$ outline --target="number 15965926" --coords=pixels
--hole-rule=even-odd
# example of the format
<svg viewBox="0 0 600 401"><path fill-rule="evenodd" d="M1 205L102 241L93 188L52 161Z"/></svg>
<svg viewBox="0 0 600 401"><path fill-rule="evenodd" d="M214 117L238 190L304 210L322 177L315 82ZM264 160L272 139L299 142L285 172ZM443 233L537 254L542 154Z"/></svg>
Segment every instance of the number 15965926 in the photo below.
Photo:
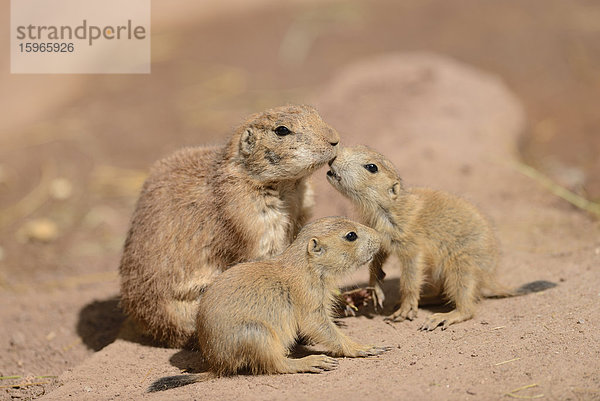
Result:
<svg viewBox="0 0 600 401"><path fill-rule="evenodd" d="M73 43L52 43L50 42L46 43L28 42L26 43L20 43L19 48L21 52L30 53L66 53L70 53L74 52L75 48Z"/></svg>

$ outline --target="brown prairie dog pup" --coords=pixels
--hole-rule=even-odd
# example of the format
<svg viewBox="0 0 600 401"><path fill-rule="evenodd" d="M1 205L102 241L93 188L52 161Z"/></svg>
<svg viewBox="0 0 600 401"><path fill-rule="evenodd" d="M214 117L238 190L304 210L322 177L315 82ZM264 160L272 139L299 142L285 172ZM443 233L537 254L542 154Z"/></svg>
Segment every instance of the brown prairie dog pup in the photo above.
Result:
<svg viewBox="0 0 600 401"><path fill-rule="evenodd" d="M317 373L335 368L338 361L326 355L312 355L298 359L288 358L289 351L300 335L324 346L331 356L360 357L380 354L390 348L361 345L348 338L332 321L332 308L339 279L364 264L370 262L380 247L380 237L374 230L341 217L327 217L306 225L291 245L280 255L267 260L239 264L219 275L200 297L197 317L199 348L209 372L158 379L148 391L156 391L244 371L254 374L274 374L308 372Z"/></svg>
<svg viewBox="0 0 600 401"><path fill-rule="evenodd" d="M384 276L382 266L390 254L396 254L402 267L400 279L400 307L388 318L394 321L413 320L417 315L422 286L426 284L434 290L433 296L441 295L456 307L448 313L435 313L421 326L421 330L432 330L441 325L442 329L473 317L478 299L482 296L510 296L539 291L556 286L552 283L543 281L534 282L514 290L508 290L496 282L495 273L498 262L498 245L490 224L474 206L464 200L444 192L423 188L405 189L395 167L382 155L364 146L341 148L327 175L329 182L357 205L367 224L382 234L382 248L370 265L371 283L375 305L381 307L384 299L380 283Z"/></svg>
<svg viewBox="0 0 600 401"><path fill-rule="evenodd" d="M339 139L337 132L323 121L314 108L307 106L283 106L250 116L235 132L227 143L221 146L186 148L156 163L144 185L133 216L120 266L122 306L127 314L155 339L170 347L181 347L190 345L196 328L198 298L207 286L220 273L236 263L267 258L280 253L289 245L307 219L312 202L312 193L307 182L308 176L335 156Z"/></svg>

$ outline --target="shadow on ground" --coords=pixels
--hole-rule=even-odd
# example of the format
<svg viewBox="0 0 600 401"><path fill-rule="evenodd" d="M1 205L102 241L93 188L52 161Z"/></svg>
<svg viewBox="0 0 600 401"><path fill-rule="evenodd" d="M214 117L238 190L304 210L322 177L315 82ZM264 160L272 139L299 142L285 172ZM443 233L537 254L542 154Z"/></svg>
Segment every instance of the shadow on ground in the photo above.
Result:
<svg viewBox="0 0 600 401"><path fill-rule="evenodd" d="M126 318L119 306L119 297L115 296L104 300L96 300L86 305L80 310L77 325L77 332L86 346L94 351L98 351L115 341L119 335L122 325Z"/></svg>
<svg viewBox="0 0 600 401"><path fill-rule="evenodd" d="M137 343L143 345L161 347L162 345L157 343L152 339L144 335L140 328L136 324L126 317L119 305L120 300L119 296L114 296L104 300L96 300L83 307L79 313L77 325L77 332L86 346L93 351L98 351L109 345L118 339Z"/></svg>
<svg viewBox="0 0 600 401"><path fill-rule="evenodd" d="M170 364L187 373L199 373L207 371L207 366L203 362L201 355L198 351L186 350L184 349L172 355L169 360Z"/></svg>
<svg viewBox="0 0 600 401"><path fill-rule="evenodd" d="M383 283L383 289L385 297L385 301L383 307L383 311L375 312L372 300L368 300L366 306L359 306L355 316L363 316L370 319L377 318L382 318L390 315L400 306L399 301L399 288L400 282L399 278L386 279ZM419 309L424 309L434 313L443 312L447 312L453 309L451 305L447 304L442 298L426 298L425 303L419 302ZM360 288L365 288L370 285L365 282L342 288L341 292L351 291Z"/></svg>

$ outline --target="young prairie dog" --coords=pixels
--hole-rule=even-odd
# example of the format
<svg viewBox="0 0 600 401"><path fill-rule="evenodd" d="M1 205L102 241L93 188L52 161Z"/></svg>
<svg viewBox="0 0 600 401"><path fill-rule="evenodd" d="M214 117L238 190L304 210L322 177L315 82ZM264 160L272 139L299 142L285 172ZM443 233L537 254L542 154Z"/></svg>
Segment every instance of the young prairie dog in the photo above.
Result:
<svg viewBox="0 0 600 401"><path fill-rule="evenodd" d="M402 267L400 282L400 306L388 319L394 321L412 320L416 317L422 288L425 283L431 288L433 298L441 295L456 307L448 313L435 313L424 322L420 329L430 331L441 325L445 330L449 325L473 318L477 300L482 296L511 296L544 290L556 285L545 281L533 282L515 290L509 290L497 283L495 276L499 255L497 242L489 222L474 206L464 200L444 192L423 188L405 189L395 167L382 155L364 146L341 148L327 173L328 180L333 186L357 205L367 224L382 234L382 248L373 261L370 268L375 307L381 307L384 299L381 283L384 276L382 266L390 254L396 254Z"/></svg>
<svg viewBox="0 0 600 401"><path fill-rule="evenodd" d="M208 372L192 375L183 375L159 379L148 390L157 391L244 371L254 374L275 374L309 372L317 373L337 367L337 361L330 356L361 357L380 354L390 348L358 344L346 336L332 321L332 308L339 279L364 264L370 262L380 247L380 237L374 230L341 217L327 217L306 225L291 245L280 255L267 260L240 264L229 269L217 277L200 298L197 318L199 349L208 367ZM323 345L330 355L312 355L298 359L288 358L289 350L300 336Z"/></svg>
<svg viewBox="0 0 600 401"><path fill-rule="evenodd" d="M121 287L121 304L125 312L156 340L170 347L190 346L195 332L198 300L207 285L224 270L237 263L271 257L284 251L307 219L312 202L312 193L307 181L308 175L336 156L339 134L323 121L315 109L308 106L283 106L250 116L235 132L227 143L221 146L186 148L156 163L144 185L133 216L120 265Z"/></svg>

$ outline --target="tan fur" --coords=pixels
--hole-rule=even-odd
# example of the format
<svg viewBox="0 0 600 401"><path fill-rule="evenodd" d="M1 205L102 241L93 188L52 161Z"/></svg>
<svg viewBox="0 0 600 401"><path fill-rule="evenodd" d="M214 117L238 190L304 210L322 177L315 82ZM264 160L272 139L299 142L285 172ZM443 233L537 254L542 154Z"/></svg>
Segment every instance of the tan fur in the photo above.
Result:
<svg viewBox="0 0 600 401"><path fill-rule="evenodd" d="M144 185L133 216L120 267L122 304L125 312L141 325L148 334L168 346L179 347L189 345L195 332L198 298L207 286L218 274L236 263L267 258L282 252L307 220L312 201L307 176L335 156L339 139L337 132L324 122L313 107L306 106L284 106L250 116L238 129L224 146L186 148L156 163ZM277 135L275 129L283 125L292 132L288 135Z"/></svg>
<svg viewBox="0 0 600 401"><path fill-rule="evenodd" d="M323 345L331 356L360 357L380 354L390 348L360 345L342 333L332 320L332 310L338 279L371 260L380 247L380 237L373 229L343 218L327 217L316 221L304 227L294 242L280 255L268 260L238 264L217 277L200 298L198 312L199 349L210 373L215 376L232 375L244 370L254 374L317 372L334 369L338 361L326 355L312 355L298 359L288 358L289 350L300 336ZM191 377L175 376L180 385L207 379L205 373ZM151 387L151 391L177 386L163 384L173 380L166 378L158 381ZM351 242L347 236L351 231L358 237Z"/></svg>
<svg viewBox="0 0 600 401"><path fill-rule="evenodd" d="M486 289L497 295L513 295L497 283L494 275L498 260L498 245L489 222L475 207L462 199L443 192L422 188L405 189L400 178L393 165L380 154L367 147L341 148L328 173L329 182L358 206L367 224L383 235L382 249L371 264L371 284L374 288L375 304L381 306L383 301L381 286L383 275L382 266L390 254L396 254L402 267L400 282L400 306L389 318L394 321L411 320L417 316L418 306L424 283L434 295L441 295L456 307L451 312L434 314L421 326L422 330L433 330L441 324L444 330L450 325L472 318L475 311L477 301ZM375 164L379 170L373 174L364 167L369 164Z"/></svg>

